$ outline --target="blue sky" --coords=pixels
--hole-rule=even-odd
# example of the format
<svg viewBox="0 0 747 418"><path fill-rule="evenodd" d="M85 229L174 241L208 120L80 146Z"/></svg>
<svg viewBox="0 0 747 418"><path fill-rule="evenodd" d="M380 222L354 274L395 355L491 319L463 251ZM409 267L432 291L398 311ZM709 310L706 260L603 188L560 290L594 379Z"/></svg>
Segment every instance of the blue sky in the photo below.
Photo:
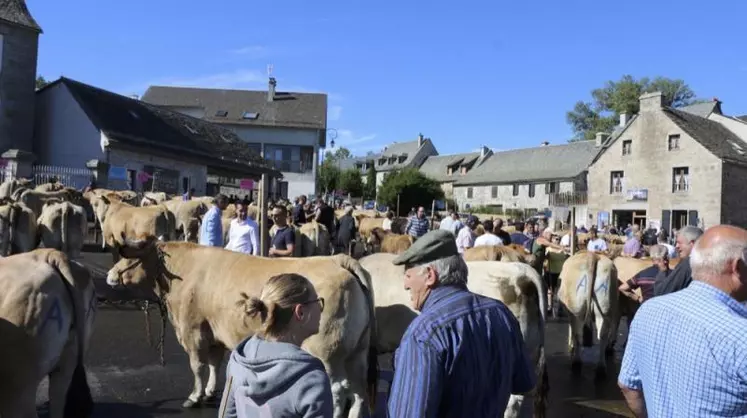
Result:
<svg viewBox="0 0 747 418"><path fill-rule="evenodd" d="M658 75L684 79L701 98L719 97L725 114L747 114L747 31L743 29L747 0L730 0L708 3L683 0L608 2L596 1L490 2L358 1L271 1L223 0L211 2L188 0L131 0L124 2L93 0L26 0L29 8L46 33L41 36L38 73L52 80L62 75L123 94L142 94L150 84L257 89L266 89L266 66L272 63L279 90L326 92L329 96L329 127L337 131L336 143L350 148L357 154L379 150L389 142L414 140L419 132L432 138L440 154L470 151L484 144L498 150L539 145L543 140L562 144L572 135L564 116L578 99L588 100L590 90L627 73L637 77Z"/></svg>

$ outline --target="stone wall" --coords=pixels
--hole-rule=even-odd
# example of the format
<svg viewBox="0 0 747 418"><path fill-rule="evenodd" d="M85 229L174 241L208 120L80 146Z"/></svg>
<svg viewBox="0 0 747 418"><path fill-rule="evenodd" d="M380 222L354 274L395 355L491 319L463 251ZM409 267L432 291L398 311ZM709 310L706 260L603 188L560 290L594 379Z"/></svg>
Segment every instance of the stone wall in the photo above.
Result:
<svg viewBox="0 0 747 418"><path fill-rule="evenodd" d="M453 190L453 195L461 211L468 204L472 207L502 205L504 210L511 209L534 209L541 211L549 207L549 195L546 191L546 183L534 183L534 196L529 196L530 184L518 184L518 195L513 195L513 184L479 185L454 185ZM574 184L579 184L579 188L583 182L581 174L578 178L572 180L558 181L557 192L569 192L574 191ZM494 187L497 195L493 197ZM468 197L471 189L472 197Z"/></svg>
<svg viewBox="0 0 747 418"><path fill-rule="evenodd" d="M35 91L35 83L37 66L38 34L32 30L9 24L0 23L1 47L0 66L0 152L13 148L32 151L33 145Z"/></svg>
<svg viewBox="0 0 747 418"><path fill-rule="evenodd" d="M743 228L747 228L747 200L744 195L743 191L747 182L747 167L743 165L739 165L731 163L724 163L722 169L722 202L720 223L738 226ZM708 226L715 224L717 220L704 219Z"/></svg>

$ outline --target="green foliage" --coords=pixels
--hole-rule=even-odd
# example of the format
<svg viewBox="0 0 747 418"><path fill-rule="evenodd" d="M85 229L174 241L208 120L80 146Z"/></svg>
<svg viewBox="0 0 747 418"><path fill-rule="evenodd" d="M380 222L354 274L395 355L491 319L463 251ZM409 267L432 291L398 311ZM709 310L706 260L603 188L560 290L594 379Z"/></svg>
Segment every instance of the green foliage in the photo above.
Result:
<svg viewBox="0 0 747 418"><path fill-rule="evenodd" d="M610 132L618 122L620 114L625 113L631 116L639 112L639 97L645 93L659 91L663 93L663 105L674 107L686 106L695 102L695 94L683 80L658 77L651 79L644 77L637 80L632 75L624 75L620 80L607 82L604 87L592 90L591 94L593 101L589 102L580 101L575 104L573 110L566 114L567 122L571 125L575 136L571 141L594 139L597 132Z"/></svg>
<svg viewBox="0 0 747 418"><path fill-rule="evenodd" d="M397 216L406 216L410 209L413 207L423 206L429 208L434 200L438 200L443 199L444 194L438 182L427 177L416 168L407 168L401 171L394 171L386 176L378 190L378 201L389 206L391 209L396 211L398 194L400 199L400 212Z"/></svg>
<svg viewBox="0 0 747 418"><path fill-rule="evenodd" d="M504 211L502 207L494 206L476 206L470 208L470 212L480 214L486 214L503 215Z"/></svg>
<svg viewBox="0 0 747 418"><path fill-rule="evenodd" d="M363 195L364 185L360 173L357 169L353 168L344 171L340 173L339 188L353 197L360 197Z"/></svg>
<svg viewBox="0 0 747 418"><path fill-rule="evenodd" d="M338 161L344 159L352 158L352 154L349 149L344 147L340 147L332 151L326 151L324 159L325 161L330 160Z"/></svg>
<svg viewBox="0 0 747 418"><path fill-rule="evenodd" d="M376 173L373 165L369 165L366 175L366 182L363 188L363 197L366 199L376 199Z"/></svg>
<svg viewBox="0 0 747 418"><path fill-rule="evenodd" d="M49 84L51 84L41 75L36 78L36 89L40 89Z"/></svg>
<svg viewBox="0 0 747 418"><path fill-rule="evenodd" d="M340 171L337 166L337 163L332 159L325 159L323 163L319 166L318 173L318 178L317 185L320 190L318 191L325 193L333 191L338 187L340 175Z"/></svg>

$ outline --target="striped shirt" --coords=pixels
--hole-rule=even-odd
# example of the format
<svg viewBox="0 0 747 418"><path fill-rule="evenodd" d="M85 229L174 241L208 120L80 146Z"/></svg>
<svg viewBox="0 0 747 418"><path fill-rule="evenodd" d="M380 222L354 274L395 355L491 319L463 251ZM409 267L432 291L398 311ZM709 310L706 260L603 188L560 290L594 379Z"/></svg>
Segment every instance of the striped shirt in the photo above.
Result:
<svg viewBox="0 0 747 418"><path fill-rule="evenodd" d="M503 416L510 395L531 391L535 387L536 380L516 318L502 302L471 293L465 287L445 286L433 289L427 299L419 316L409 325L395 354L395 366L388 407L388 417L469 417L474 418Z"/></svg>
<svg viewBox="0 0 747 418"><path fill-rule="evenodd" d="M704 282L694 281L687 288L675 293L654 298L641 305L633 320L618 380L623 386L643 392L649 417L747 417L747 307L720 290Z"/></svg>
<svg viewBox="0 0 747 418"><path fill-rule="evenodd" d="M418 218L417 216L409 217L406 227L405 232L411 236L418 238L422 236L428 232L429 227L429 223L427 218Z"/></svg>

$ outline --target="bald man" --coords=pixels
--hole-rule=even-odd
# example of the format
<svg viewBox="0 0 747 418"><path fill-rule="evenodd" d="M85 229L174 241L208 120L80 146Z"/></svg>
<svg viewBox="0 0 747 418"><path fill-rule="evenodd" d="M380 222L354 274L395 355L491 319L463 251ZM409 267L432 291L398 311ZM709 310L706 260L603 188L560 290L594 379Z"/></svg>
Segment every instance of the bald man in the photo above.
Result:
<svg viewBox="0 0 747 418"><path fill-rule="evenodd" d="M693 280L685 289L649 300L640 307L632 323L618 381L629 407L637 417L721 417L747 416L747 308L744 304L747 299L747 231L733 226L720 225L708 229L694 244L689 256Z"/></svg>

